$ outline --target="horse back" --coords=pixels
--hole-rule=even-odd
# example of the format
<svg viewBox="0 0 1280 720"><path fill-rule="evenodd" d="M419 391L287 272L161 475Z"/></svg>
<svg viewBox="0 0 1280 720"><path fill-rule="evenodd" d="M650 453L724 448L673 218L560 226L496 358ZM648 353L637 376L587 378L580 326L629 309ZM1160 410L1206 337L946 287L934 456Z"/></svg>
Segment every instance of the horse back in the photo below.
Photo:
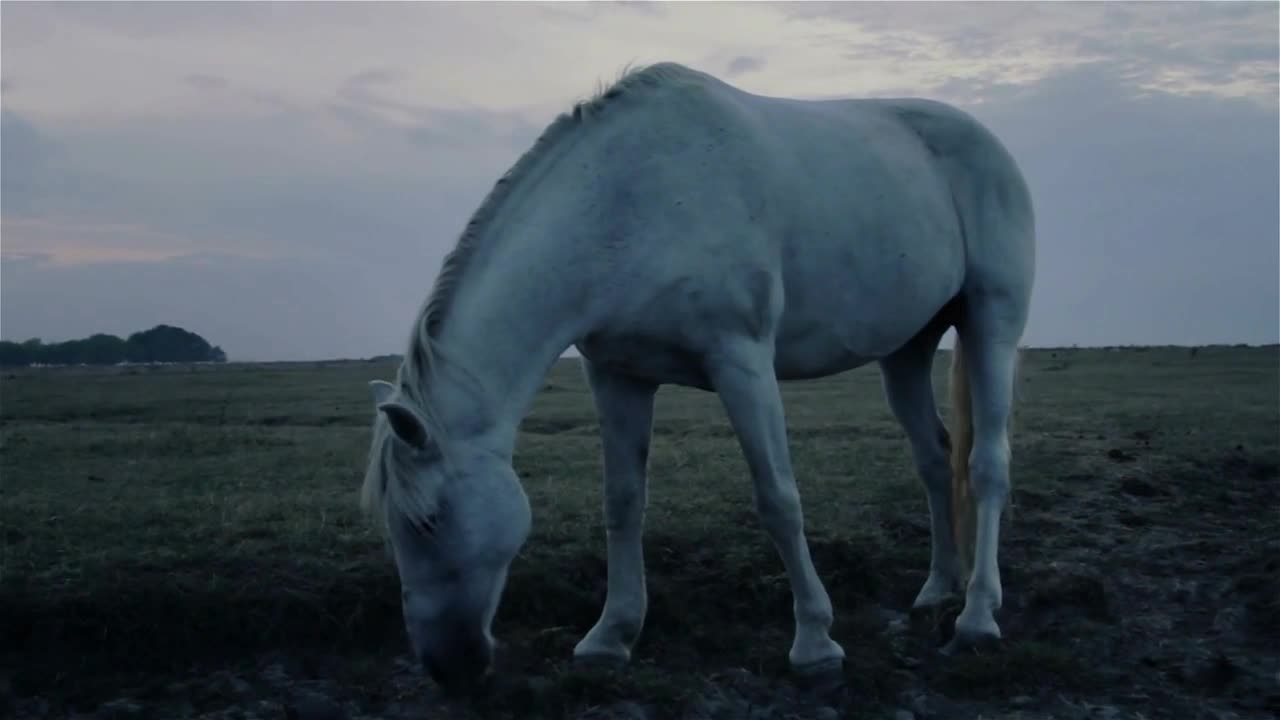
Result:
<svg viewBox="0 0 1280 720"><path fill-rule="evenodd" d="M689 83L628 110L628 120L593 148L594 156L609 161L606 201L595 208L616 267L626 267L624 283L613 281L605 291L615 300L592 335L595 354L608 355L606 337L628 346L627 356L659 344L674 356L694 358L720 332L774 337L780 377L809 377L837 372L892 353L927 325L962 288L967 271L965 228L956 200L966 181L966 158L983 152L964 144L987 139L968 117L938 102L904 100L804 101L753 95L718 82Z"/></svg>

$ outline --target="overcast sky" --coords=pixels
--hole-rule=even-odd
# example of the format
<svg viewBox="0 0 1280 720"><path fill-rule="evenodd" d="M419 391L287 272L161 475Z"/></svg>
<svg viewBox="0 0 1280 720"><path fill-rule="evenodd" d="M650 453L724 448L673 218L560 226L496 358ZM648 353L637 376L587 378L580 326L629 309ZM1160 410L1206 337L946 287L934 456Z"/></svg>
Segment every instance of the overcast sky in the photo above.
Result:
<svg viewBox="0 0 1280 720"><path fill-rule="evenodd" d="M988 124L1009 146L1031 183L1040 228L1036 289L1027 345L1274 342L1280 339L1280 107L1277 3L587 4L21 3L3 4L0 69L3 79L0 337L62 340L104 331L123 335L160 323L181 325L222 346L233 360L355 358L403 350L407 329L445 254L491 185L554 116L631 62L678 61L719 76L751 92L800 97L920 95L954 103Z"/></svg>

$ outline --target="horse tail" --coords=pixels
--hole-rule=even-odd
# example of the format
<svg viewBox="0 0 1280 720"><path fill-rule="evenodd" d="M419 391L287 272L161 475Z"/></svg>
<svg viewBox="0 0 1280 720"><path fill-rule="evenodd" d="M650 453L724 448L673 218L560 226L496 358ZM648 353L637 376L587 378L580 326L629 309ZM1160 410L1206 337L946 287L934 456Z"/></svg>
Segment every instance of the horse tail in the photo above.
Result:
<svg viewBox="0 0 1280 720"><path fill-rule="evenodd" d="M976 541L976 514L969 470L969 459L973 445L972 405L969 379L960 337L957 332L953 351L949 374L950 422L950 461L952 473L952 526L960 564L961 576L966 584L973 566Z"/></svg>

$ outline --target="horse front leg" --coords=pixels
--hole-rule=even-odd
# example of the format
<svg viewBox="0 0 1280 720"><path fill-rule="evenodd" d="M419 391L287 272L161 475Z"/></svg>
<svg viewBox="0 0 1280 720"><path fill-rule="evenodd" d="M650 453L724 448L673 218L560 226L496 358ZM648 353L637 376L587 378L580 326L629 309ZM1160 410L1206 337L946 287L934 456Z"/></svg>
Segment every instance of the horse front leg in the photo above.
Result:
<svg viewBox="0 0 1280 720"><path fill-rule="evenodd" d="M795 636L788 656L793 670L803 678L823 678L840 672L845 654L841 646L830 638L829 631L833 621L833 608L829 596L816 572L805 536L801 501L790 461L783 405L774 369L772 344L758 341L740 341L722 349L710 361L707 370L737 436L752 476L758 515L780 555L790 580L794 604Z"/></svg>
<svg viewBox="0 0 1280 720"><path fill-rule="evenodd" d="M631 649L643 626L647 605L642 539L644 515L647 499L646 467L651 435L656 385L605 370L584 359L583 363L599 418L604 458L603 510L606 528L607 556L607 594L602 614L594 626L574 649L574 658L581 660L623 664L629 661Z"/></svg>

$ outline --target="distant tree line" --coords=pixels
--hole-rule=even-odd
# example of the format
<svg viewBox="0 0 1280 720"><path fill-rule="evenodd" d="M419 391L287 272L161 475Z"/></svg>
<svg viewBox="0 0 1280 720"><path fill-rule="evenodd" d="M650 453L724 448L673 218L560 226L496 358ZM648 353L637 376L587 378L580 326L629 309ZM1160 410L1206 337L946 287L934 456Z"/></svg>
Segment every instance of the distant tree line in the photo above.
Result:
<svg viewBox="0 0 1280 720"><path fill-rule="evenodd" d="M38 337L22 342L0 341L0 367L22 367L38 364L61 365L112 365L124 362L144 363L155 362L226 362L226 355L220 347L213 346L201 336L181 328L167 325L158 325L150 329L134 333L125 339L109 334L95 334L87 338L54 343L43 343Z"/></svg>

